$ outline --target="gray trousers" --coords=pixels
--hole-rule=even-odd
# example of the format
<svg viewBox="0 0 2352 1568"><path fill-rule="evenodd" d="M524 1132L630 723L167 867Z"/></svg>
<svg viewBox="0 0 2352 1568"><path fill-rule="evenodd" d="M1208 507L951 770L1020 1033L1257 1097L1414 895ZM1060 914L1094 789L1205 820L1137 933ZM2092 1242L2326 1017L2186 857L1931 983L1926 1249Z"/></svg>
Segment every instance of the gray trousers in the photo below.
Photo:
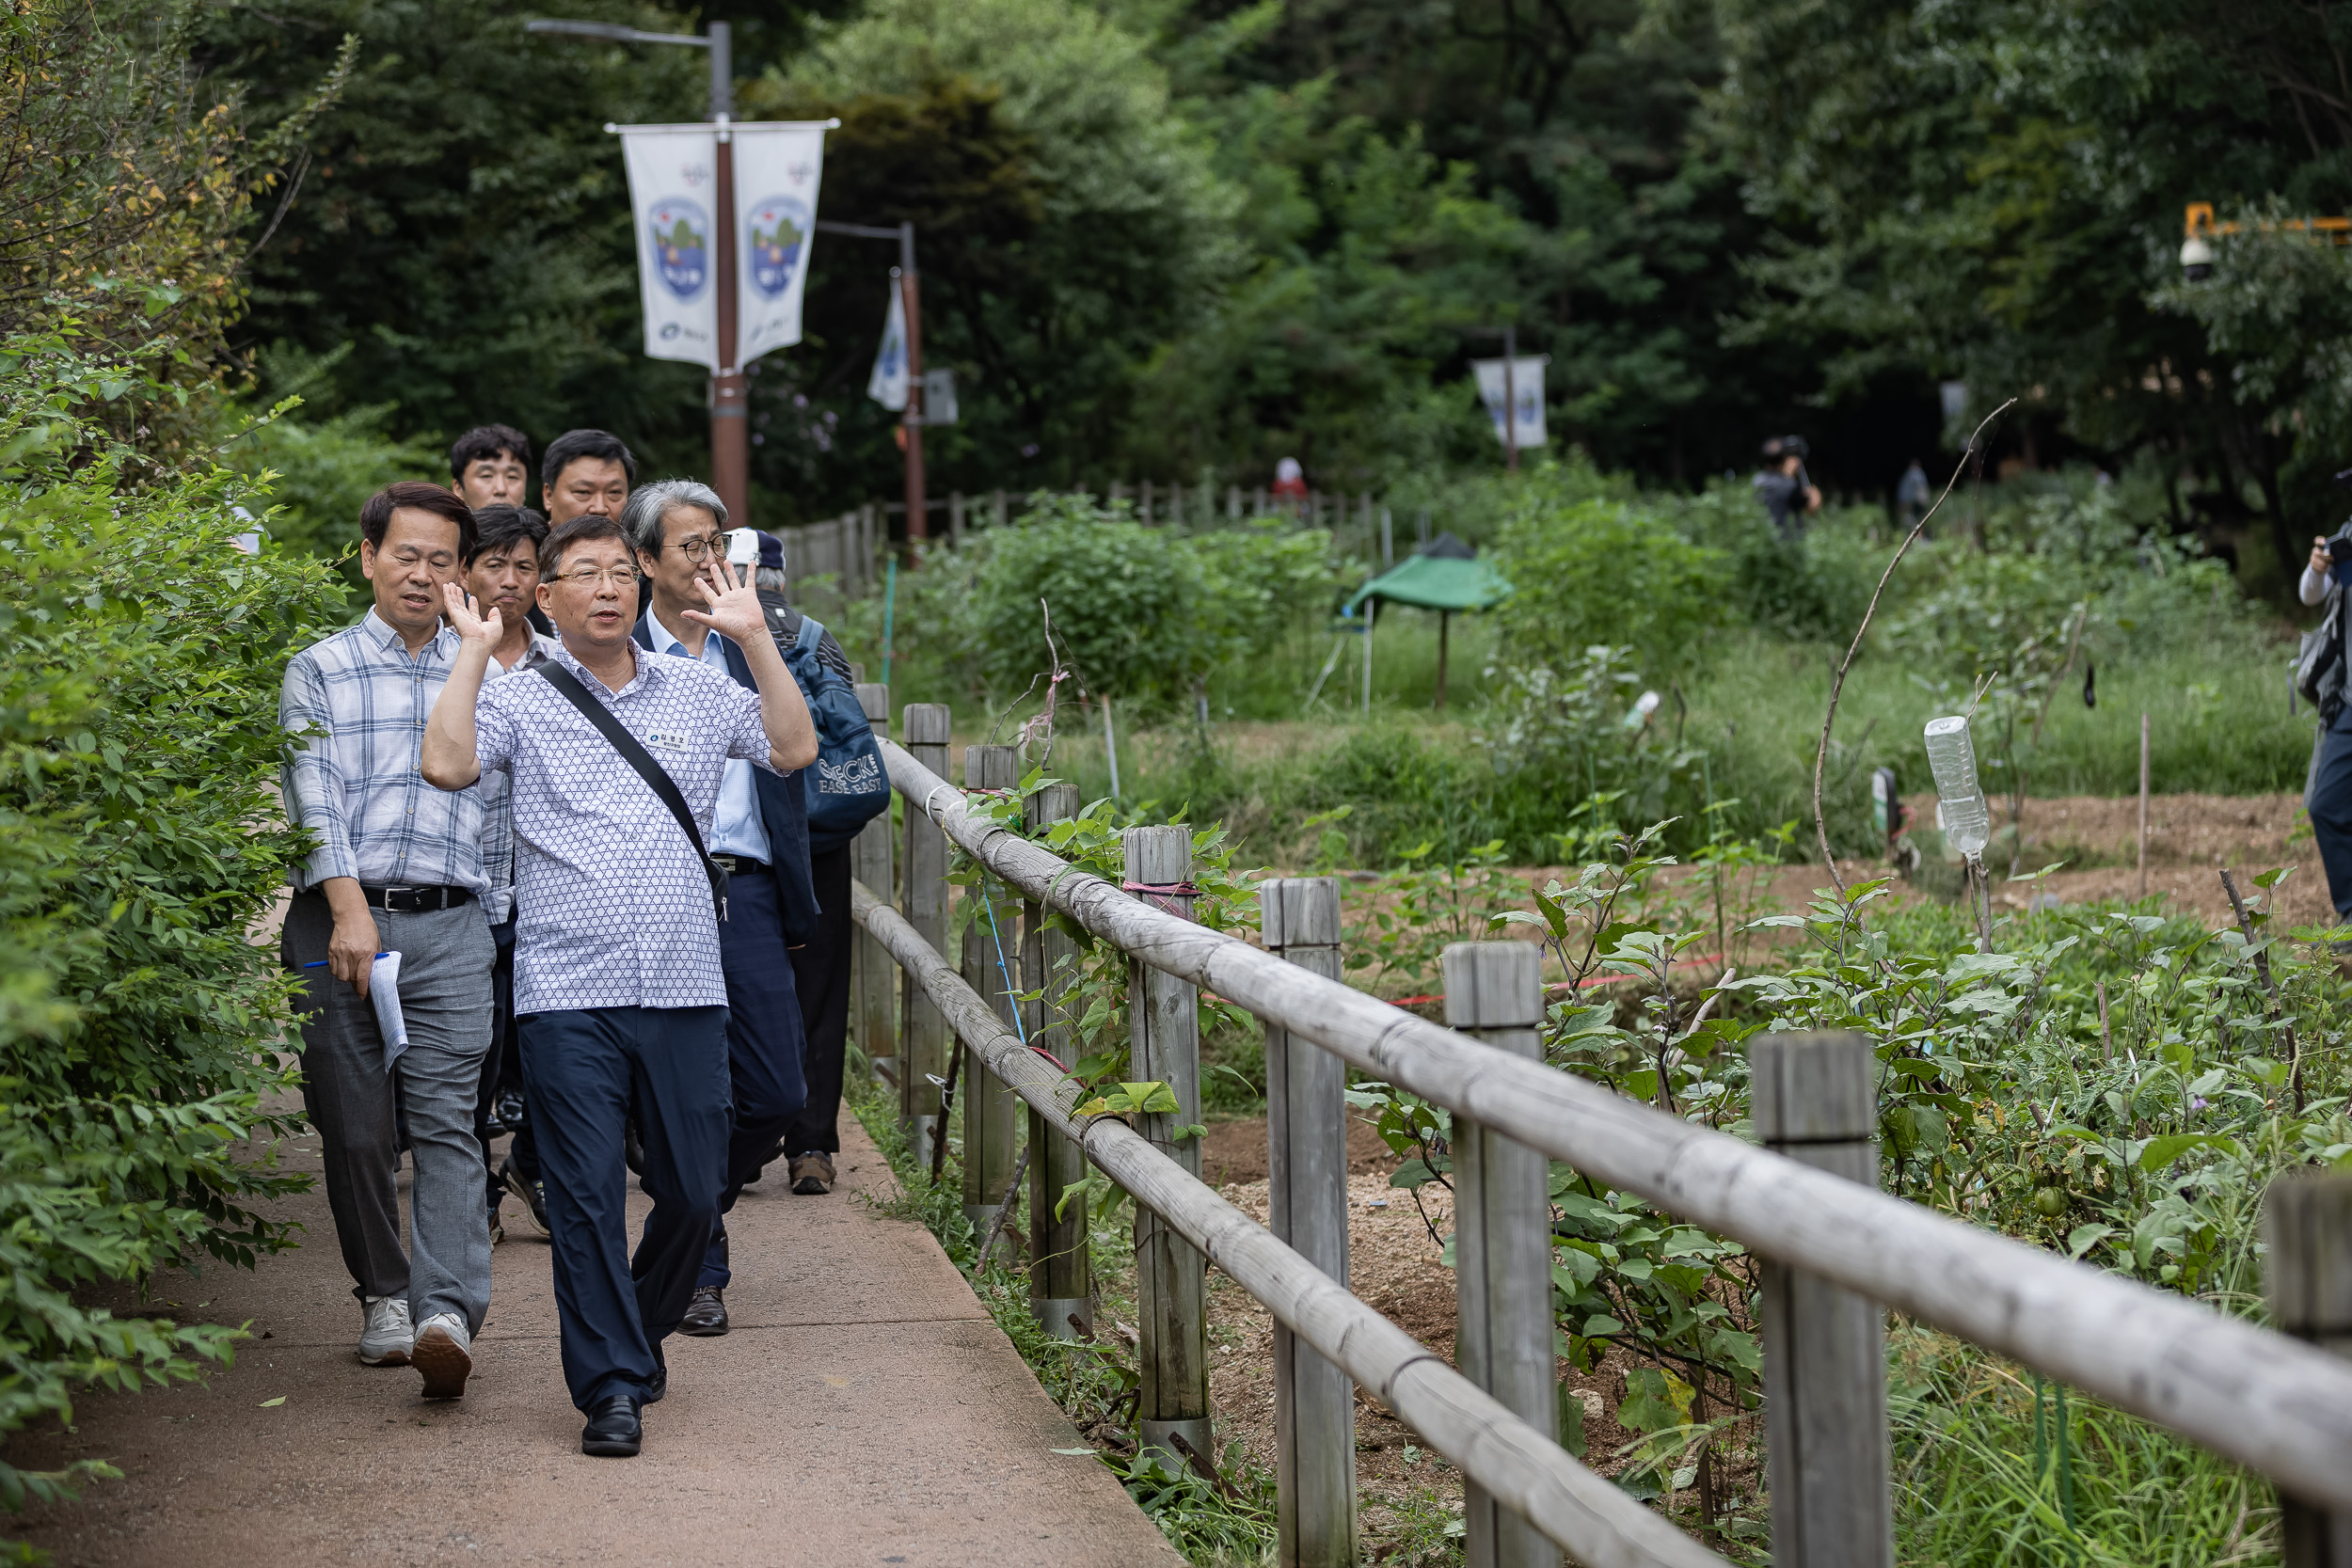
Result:
<svg viewBox="0 0 2352 1568"><path fill-rule="evenodd" d="M372 910L383 949L402 953L398 988L410 1045L388 1075L373 1002L323 968L302 967L326 957L334 922L323 894L296 893L291 901L281 937L281 961L304 982L303 1088L306 1112L321 1136L327 1195L342 1257L358 1297L407 1297L414 1322L455 1312L474 1333L485 1322L490 1289L490 1252L482 1156L472 1127L483 1061L490 1042L495 944L480 904L414 914ZM396 1096L405 1117L415 1168L411 1193L413 1258L403 1250L396 1182Z"/></svg>

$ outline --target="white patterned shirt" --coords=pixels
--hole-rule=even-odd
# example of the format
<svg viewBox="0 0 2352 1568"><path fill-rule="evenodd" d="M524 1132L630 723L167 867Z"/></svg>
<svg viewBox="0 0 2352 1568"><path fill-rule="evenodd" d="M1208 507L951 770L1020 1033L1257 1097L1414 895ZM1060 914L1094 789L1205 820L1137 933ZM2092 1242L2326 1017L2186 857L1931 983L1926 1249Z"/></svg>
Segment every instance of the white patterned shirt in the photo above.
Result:
<svg viewBox="0 0 2352 1568"><path fill-rule="evenodd" d="M484 806L479 787L446 793L425 784L419 769L424 723L451 671L461 639L444 624L412 658L399 634L370 609L360 622L293 656L281 684L280 723L295 736L280 772L282 797L293 821L315 834L319 844L290 877L296 890L313 890L329 878L351 877L367 885L456 886L483 895L490 886L483 864Z"/></svg>
<svg viewBox="0 0 2352 1568"><path fill-rule="evenodd" d="M727 1005L709 882L685 833L650 786L580 712L542 675L485 684L477 709L477 755L484 772L505 771L511 783L517 911L515 1014L610 1007L678 1008ZM569 671L662 766L677 785L707 843L727 758L739 757L769 767L771 751L757 695L709 665L649 654L630 641L634 676L613 693L558 643L550 660Z"/></svg>

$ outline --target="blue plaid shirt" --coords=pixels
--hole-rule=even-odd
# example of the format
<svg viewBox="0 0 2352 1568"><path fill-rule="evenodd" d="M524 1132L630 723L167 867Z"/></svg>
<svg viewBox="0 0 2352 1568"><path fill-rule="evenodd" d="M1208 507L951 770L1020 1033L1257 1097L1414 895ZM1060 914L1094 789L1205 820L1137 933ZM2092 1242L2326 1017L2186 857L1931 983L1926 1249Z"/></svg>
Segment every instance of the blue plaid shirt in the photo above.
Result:
<svg viewBox="0 0 2352 1568"><path fill-rule="evenodd" d="M317 836L318 846L290 879L298 890L313 889L331 877L351 877L367 885L460 886L484 895L491 888L484 865L485 808L480 787L446 793L424 783L419 768L425 721L450 673L461 639L445 624L412 659L399 634L371 609L360 623L305 650L290 660L281 689L280 722L294 736L280 775L283 798L293 820Z"/></svg>

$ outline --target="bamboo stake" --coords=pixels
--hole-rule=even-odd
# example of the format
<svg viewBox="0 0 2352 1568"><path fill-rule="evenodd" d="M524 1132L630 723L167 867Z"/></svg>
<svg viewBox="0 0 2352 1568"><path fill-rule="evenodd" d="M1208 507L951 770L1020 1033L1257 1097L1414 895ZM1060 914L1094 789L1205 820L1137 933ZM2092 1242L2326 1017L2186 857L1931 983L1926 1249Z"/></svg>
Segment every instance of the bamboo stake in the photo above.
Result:
<svg viewBox="0 0 2352 1568"><path fill-rule="evenodd" d="M2149 716L2144 710L2140 718L2139 777L2137 839L2138 895L2141 899L2148 897L2149 888L2147 862L2150 813L2151 753Z"/></svg>

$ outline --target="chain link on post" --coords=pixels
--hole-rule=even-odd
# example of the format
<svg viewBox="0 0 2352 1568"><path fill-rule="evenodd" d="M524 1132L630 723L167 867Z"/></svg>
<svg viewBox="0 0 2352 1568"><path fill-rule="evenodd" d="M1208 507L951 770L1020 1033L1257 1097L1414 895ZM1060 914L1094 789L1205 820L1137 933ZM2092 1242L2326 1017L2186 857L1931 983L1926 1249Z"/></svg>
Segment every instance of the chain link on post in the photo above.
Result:
<svg viewBox="0 0 2352 1568"><path fill-rule="evenodd" d="M1139 1441L1143 1447L1160 1449L1176 1465L1189 1463L1186 1447L1205 1464L1215 1452L1210 1412L1205 1313L1205 1259L1176 1231L1138 1204L1134 1232L1140 1328ZM1136 1130L1196 1178L1201 1169L1198 1136L1174 1139L1175 1129L1197 1125L1200 1118L1197 988L1130 958L1131 1070L1133 1081L1166 1083L1180 1105L1176 1114L1137 1114ZM1123 835L1125 880L1140 898L1190 918L1191 833L1184 826L1128 828Z"/></svg>

